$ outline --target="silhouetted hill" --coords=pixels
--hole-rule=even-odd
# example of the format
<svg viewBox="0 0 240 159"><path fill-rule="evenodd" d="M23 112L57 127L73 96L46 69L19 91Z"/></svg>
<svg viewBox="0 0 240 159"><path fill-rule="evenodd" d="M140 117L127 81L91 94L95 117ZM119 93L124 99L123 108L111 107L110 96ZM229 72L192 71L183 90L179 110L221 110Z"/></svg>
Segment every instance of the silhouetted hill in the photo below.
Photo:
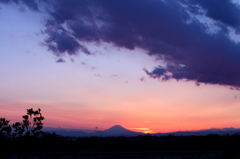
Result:
<svg viewBox="0 0 240 159"><path fill-rule="evenodd" d="M113 136L133 136L142 135L143 133L131 131L119 125L116 125L112 127L103 131L103 133L108 133L112 135Z"/></svg>
<svg viewBox="0 0 240 159"><path fill-rule="evenodd" d="M112 127L111 127L108 129L104 130L104 132L114 133L118 134L119 133L126 133L130 131L126 129L120 125L116 125Z"/></svg>
<svg viewBox="0 0 240 159"><path fill-rule="evenodd" d="M82 131L74 131L60 130L47 130L49 131L44 131L46 132L55 133L59 135L65 136L80 137L88 137L89 135L89 134Z"/></svg>
<svg viewBox="0 0 240 159"><path fill-rule="evenodd" d="M123 136L127 137L143 135L145 134L143 133L131 131L119 125L114 125L116 126L111 127L108 129L101 131L95 130L87 133L82 130L81 131L72 129L66 129L56 128L43 130L46 132L50 132L50 133L54 132L59 135L66 136L85 137L95 136L98 137ZM177 136L190 136L194 135L201 136L205 136L211 134L226 135L224 134L232 135L238 133L240 133L240 129L230 128L226 128L220 129L214 128L212 129L203 130L195 131L181 131L166 133L162 133L150 134L153 136L165 136L171 134Z"/></svg>
<svg viewBox="0 0 240 159"><path fill-rule="evenodd" d="M133 136L143 135L143 133L131 131L119 125L116 125L108 129L101 131L96 130L92 132L88 133L82 131L72 130L56 128L54 129L49 128L44 131L52 133L54 132L59 135L65 136L88 137L93 136L100 137L117 136L124 136L128 137Z"/></svg>
<svg viewBox="0 0 240 159"><path fill-rule="evenodd" d="M211 134L226 135L226 134L231 135L238 133L240 133L240 129L232 128L225 128L221 129L214 128L210 129L195 131L181 131L166 133L160 133L154 134L158 136L173 134L171 135L182 136L192 136L190 135L205 136Z"/></svg>
<svg viewBox="0 0 240 159"><path fill-rule="evenodd" d="M123 136L127 137L134 136L143 135L143 133L142 133L131 131L119 125L114 125L116 126L111 127L108 129L101 131L96 131L92 133L89 133L89 136L103 137L107 137L111 136L114 137L119 136Z"/></svg>

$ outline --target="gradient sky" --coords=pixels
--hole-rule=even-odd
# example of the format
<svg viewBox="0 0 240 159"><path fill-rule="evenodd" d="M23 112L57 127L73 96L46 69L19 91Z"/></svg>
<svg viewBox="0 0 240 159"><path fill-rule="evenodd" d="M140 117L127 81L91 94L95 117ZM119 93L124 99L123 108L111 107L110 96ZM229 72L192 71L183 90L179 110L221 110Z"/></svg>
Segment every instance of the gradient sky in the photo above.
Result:
<svg viewBox="0 0 240 159"><path fill-rule="evenodd" d="M168 132L182 130L194 130L231 127L240 128L240 22L240 2L236 0L136 0L55 0L43 1L33 0L29 1L21 0L0 0L0 116L6 118L12 122L19 121L28 108L41 108L45 119L44 127L57 127L79 129L93 129L97 127L102 130L115 125L120 125L131 130L137 131Z"/></svg>

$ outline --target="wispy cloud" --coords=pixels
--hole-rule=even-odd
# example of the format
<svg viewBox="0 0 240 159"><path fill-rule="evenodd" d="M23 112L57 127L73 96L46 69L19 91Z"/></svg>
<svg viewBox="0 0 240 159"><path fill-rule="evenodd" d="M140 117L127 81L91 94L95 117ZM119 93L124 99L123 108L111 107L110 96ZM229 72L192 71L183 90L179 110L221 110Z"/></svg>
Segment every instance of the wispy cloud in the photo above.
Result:
<svg viewBox="0 0 240 159"><path fill-rule="evenodd" d="M141 80L139 81L146 83L146 80L144 76L138 79Z"/></svg>
<svg viewBox="0 0 240 159"><path fill-rule="evenodd" d="M99 77L103 77L99 74L95 74L94 76Z"/></svg>
<svg viewBox="0 0 240 159"><path fill-rule="evenodd" d="M58 63L65 63L66 61L61 58L56 61Z"/></svg>

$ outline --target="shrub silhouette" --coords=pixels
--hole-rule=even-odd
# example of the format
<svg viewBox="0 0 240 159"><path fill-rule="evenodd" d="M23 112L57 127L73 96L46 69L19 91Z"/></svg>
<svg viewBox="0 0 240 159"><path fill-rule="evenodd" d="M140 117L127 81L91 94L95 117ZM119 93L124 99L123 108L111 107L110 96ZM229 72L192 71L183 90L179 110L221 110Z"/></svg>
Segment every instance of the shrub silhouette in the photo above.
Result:
<svg viewBox="0 0 240 159"><path fill-rule="evenodd" d="M42 122L45 118L42 116L40 107L38 110L33 110L33 108L29 108L31 109L27 109L27 114L22 116L23 119L22 122L17 122L13 123L12 128L9 124L9 120L7 120L4 118L0 118L0 135L2 136L6 135L5 136L19 137L24 135L27 136L32 136L36 137L40 136L43 132L41 131L43 127L43 123Z"/></svg>
<svg viewBox="0 0 240 159"><path fill-rule="evenodd" d="M4 118L0 118L0 136L10 135L12 130L10 125L9 124L9 120L7 120Z"/></svg>
<svg viewBox="0 0 240 159"><path fill-rule="evenodd" d="M24 132L26 136L33 136L37 137L41 135L43 132L40 130L43 128L43 124L42 122L45 118L43 117L41 113L41 109L39 107L39 109L34 111L32 107L31 109L27 109L27 114L22 116L23 120L21 123L19 122L14 123L12 127L13 127L14 131L13 135L16 136L22 136L22 135Z"/></svg>

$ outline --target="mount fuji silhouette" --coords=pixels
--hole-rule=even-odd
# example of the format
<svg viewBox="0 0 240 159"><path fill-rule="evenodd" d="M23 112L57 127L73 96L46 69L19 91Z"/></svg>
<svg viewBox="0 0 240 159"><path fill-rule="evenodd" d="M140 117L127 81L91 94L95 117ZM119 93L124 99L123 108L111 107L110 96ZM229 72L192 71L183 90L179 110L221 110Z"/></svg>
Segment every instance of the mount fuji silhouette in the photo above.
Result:
<svg viewBox="0 0 240 159"><path fill-rule="evenodd" d="M120 125L116 125L112 127L111 127L108 129L101 131L96 131L98 132L91 133L91 135L96 136L134 136L143 135L143 133L131 131L125 128Z"/></svg>
<svg viewBox="0 0 240 159"><path fill-rule="evenodd" d="M59 135L66 136L86 137L94 136L99 137L110 137L123 136L128 137L142 135L145 133L131 131L119 125L114 125L116 126L111 127L108 129L102 131L96 130L90 133L87 133L83 131L79 130L60 129L55 129L57 128L50 130L45 130L45 132L50 132L50 133L54 132Z"/></svg>
<svg viewBox="0 0 240 159"><path fill-rule="evenodd" d="M108 129L104 130L104 132L115 134L117 134L128 133L132 131L126 129L120 125L116 125L112 127L111 127Z"/></svg>

